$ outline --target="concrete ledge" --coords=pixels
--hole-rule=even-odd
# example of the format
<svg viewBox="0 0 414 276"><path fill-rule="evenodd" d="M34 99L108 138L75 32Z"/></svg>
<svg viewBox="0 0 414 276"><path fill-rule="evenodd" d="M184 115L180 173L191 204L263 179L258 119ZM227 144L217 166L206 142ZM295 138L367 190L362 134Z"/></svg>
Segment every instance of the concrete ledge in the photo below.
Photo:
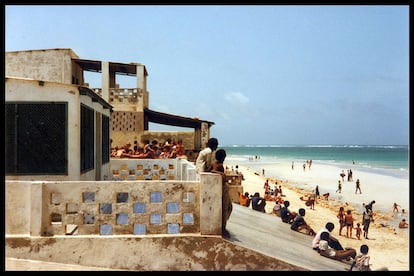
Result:
<svg viewBox="0 0 414 276"><path fill-rule="evenodd" d="M84 270L101 270L105 268L111 270L148 271L161 270L170 271L174 270L189 271L210 271L225 270L230 271L263 270L306 270L299 267L235 244L223 239L219 236L172 236L152 237L121 236L113 237L70 237L66 236L54 237L39 237L33 238L25 236L5 237L5 254L11 265L5 270L28 270L23 261L19 263L24 267L16 267L17 262L15 259L48 262L50 270L54 270L52 263L60 263L59 270L76 270L71 265L85 266ZM14 262L10 263L12 257Z"/></svg>

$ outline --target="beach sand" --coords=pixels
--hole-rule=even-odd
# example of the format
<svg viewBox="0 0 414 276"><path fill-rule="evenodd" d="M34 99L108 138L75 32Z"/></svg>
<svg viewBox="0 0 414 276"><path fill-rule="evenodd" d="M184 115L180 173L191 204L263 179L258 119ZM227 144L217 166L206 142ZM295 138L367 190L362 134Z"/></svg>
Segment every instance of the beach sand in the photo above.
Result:
<svg viewBox="0 0 414 276"><path fill-rule="evenodd" d="M251 195L258 191L264 197L264 190L263 186L266 179L269 179L270 188L274 188L276 180L281 187L284 195L283 200L290 200L290 210L296 211L300 208L305 208L306 212L305 219L316 232L322 229L327 222L332 222L336 225L332 233L341 243L345 247L353 247L359 254L359 249L362 244L367 244L369 248L370 263L373 270L381 269L385 267L391 271L409 271L409 228L401 229L393 226L404 217L409 222L408 214L401 215L401 207L399 213L392 213L392 205L395 199L399 199L399 204L408 211L409 201L408 186L405 194L399 195L405 191L377 190L374 182L400 181L392 177L388 178L381 175L367 173L353 169L353 182L347 182L346 176L342 188L342 194L335 194L341 170L334 166L313 164L310 170L303 171L302 164L296 165L294 170L291 169L291 163L264 164L265 176L262 175L262 170L254 170L248 165L240 165L232 161L225 161L225 165L229 168L238 166L239 172L243 173L245 179L242 183L243 190ZM356 238L354 229L351 238L346 238L346 227L342 231L342 236L339 236L339 224L336 216L340 206L344 206L345 210L351 209L355 220L354 225L358 222L362 223L363 202L368 203L373 199L377 202L373 205L374 221L370 224L368 239L364 238L362 232L360 241ZM329 200L317 199L314 210L306 206L300 197L308 195L315 187L318 183L321 195L329 191L330 195ZM361 182L362 194L355 194L355 182L358 177ZM266 211L271 216L274 201L267 201ZM277 171L277 178L266 174ZM313 254L311 244L309 244L309 254Z"/></svg>

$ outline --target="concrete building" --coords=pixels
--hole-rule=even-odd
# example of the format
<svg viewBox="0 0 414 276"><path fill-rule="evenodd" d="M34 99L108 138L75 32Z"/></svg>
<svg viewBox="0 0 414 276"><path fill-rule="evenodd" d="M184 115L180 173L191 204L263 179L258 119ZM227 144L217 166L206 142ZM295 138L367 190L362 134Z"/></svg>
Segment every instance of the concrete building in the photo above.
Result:
<svg viewBox="0 0 414 276"><path fill-rule="evenodd" d="M122 63L81 59L70 49L46 49L37 50L6 52L5 68L6 74L5 85L6 113L6 179L23 180L32 180L41 175L43 180L101 180L110 173L109 159L111 145L122 145L146 139L164 142L167 138L182 139L190 160L194 158L199 150L203 148L208 140L213 122L163 113L149 109L149 93L146 86L148 73L145 65L137 63ZM177 132L154 132L148 131L149 122L193 128L193 131ZM89 88L84 77L86 71L101 73L102 86L98 88ZM136 77L136 88L119 88L115 78L120 75Z"/></svg>

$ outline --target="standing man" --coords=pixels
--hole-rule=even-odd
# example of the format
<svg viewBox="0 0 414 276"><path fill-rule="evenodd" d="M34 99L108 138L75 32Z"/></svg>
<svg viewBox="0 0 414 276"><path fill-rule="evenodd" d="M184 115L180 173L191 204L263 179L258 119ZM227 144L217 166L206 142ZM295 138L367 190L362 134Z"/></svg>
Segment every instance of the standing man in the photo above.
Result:
<svg viewBox="0 0 414 276"><path fill-rule="evenodd" d="M355 195L359 189L360 195L362 193L361 190L360 185L360 181L358 178L356 182L356 186Z"/></svg>
<svg viewBox="0 0 414 276"><path fill-rule="evenodd" d="M215 160L215 151L217 150L218 144L218 139L216 138L210 138L207 143L207 147L200 151L196 160L196 172L198 175L202 172L210 172L212 168L212 166Z"/></svg>

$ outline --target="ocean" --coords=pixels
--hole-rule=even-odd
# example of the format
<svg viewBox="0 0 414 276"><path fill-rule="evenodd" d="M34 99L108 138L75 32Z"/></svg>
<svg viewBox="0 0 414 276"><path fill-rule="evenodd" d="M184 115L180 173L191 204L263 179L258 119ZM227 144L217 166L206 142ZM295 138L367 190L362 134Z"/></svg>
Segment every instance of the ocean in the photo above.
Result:
<svg viewBox="0 0 414 276"><path fill-rule="evenodd" d="M370 171L377 173L406 179L409 175L409 145L227 145L219 147L226 150L227 154L226 160L234 162L243 165L248 163L250 167L255 168L259 171L262 164L292 161L299 165L308 160L312 160L315 164L319 163L340 166L344 166L349 164L353 164L355 168L369 172Z"/></svg>

